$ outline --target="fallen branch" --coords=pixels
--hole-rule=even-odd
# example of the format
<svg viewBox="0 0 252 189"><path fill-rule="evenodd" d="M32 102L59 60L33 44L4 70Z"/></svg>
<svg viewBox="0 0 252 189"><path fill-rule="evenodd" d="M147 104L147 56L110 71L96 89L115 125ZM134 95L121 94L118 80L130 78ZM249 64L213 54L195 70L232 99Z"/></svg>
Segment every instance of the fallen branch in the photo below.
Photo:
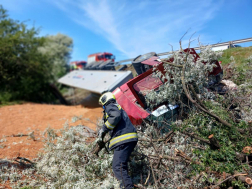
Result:
<svg viewBox="0 0 252 189"><path fill-rule="evenodd" d="M98 142L96 143L92 151L92 154L96 155L98 157L99 156L98 153L104 148L108 151L106 147L106 143L111 139L107 139L109 140Z"/></svg>
<svg viewBox="0 0 252 189"><path fill-rule="evenodd" d="M17 162L20 164L20 165L28 167L34 167L35 164L37 164L33 162L26 158L20 157L19 156L15 159L13 160ZM26 163L27 161L28 163L29 164ZM18 161L19 160L21 161Z"/></svg>
<svg viewBox="0 0 252 189"><path fill-rule="evenodd" d="M180 131L181 133L189 136L196 139L208 144L211 144L210 141L201 137L200 137L194 133L189 133L185 131Z"/></svg>
<svg viewBox="0 0 252 189"><path fill-rule="evenodd" d="M150 161L150 165L152 172L153 177L155 184L156 188L158 189L158 186L156 178L154 172L153 167L151 162Z"/></svg>
<svg viewBox="0 0 252 189"><path fill-rule="evenodd" d="M197 161L192 160L192 159L183 152L182 151L175 148L175 152L176 156L179 156L192 163L194 163L200 165L201 163Z"/></svg>
<svg viewBox="0 0 252 189"><path fill-rule="evenodd" d="M183 89L188 99L197 107L201 110L217 120L217 121L230 128L233 128L232 124L231 124L224 120L220 118L216 115L210 112L204 108L199 104L198 105L197 101L193 100L188 90L187 89L184 79L185 77L185 65L183 65L182 70L182 74L181 78L182 84ZM245 130L237 128L237 130L241 133L245 133ZM197 97L196 98L197 100Z"/></svg>
<svg viewBox="0 0 252 189"><path fill-rule="evenodd" d="M155 142L159 142L166 141L168 138L169 137L175 132L173 130L171 131L164 136L166 137L159 139L152 139L152 140L145 138L141 138L137 140L139 141L144 141L151 142L149 141Z"/></svg>
<svg viewBox="0 0 252 189"><path fill-rule="evenodd" d="M245 173L246 174L240 173L238 174L236 174L228 177L222 181L212 187L211 189L213 189L217 187L228 180L233 178L238 177L239 180L241 180L239 178L242 176L248 175Z"/></svg>
<svg viewBox="0 0 252 189"><path fill-rule="evenodd" d="M193 86L191 85L189 85L190 90L191 90L194 95L196 99L205 110L207 110L207 108L206 107L200 99L195 91Z"/></svg>
<svg viewBox="0 0 252 189"><path fill-rule="evenodd" d="M23 133L18 134L14 134L6 136L7 137L20 137L29 136L31 138L35 141L34 131L30 132L32 133L26 134L21 134Z"/></svg>
<svg viewBox="0 0 252 189"><path fill-rule="evenodd" d="M150 172L149 170L148 175L144 184L145 185L146 185L150 177Z"/></svg>
<svg viewBox="0 0 252 189"><path fill-rule="evenodd" d="M236 175L240 175L236 178L238 178L238 180L242 181L242 182L247 184L252 185L252 179L248 177L244 177L248 174L247 173L243 174L241 174L237 172L235 172Z"/></svg>
<svg viewBox="0 0 252 189"><path fill-rule="evenodd" d="M161 156L155 155L150 155L147 157L152 158L158 159L161 158L175 161L180 161L180 159L179 158L166 155L159 155Z"/></svg>

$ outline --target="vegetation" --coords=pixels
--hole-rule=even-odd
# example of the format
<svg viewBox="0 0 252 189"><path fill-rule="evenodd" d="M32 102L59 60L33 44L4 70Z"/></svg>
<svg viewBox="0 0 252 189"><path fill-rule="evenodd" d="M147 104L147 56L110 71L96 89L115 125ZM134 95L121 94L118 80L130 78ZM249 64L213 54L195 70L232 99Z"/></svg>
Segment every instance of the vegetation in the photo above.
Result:
<svg viewBox="0 0 252 189"><path fill-rule="evenodd" d="M58 33L58 34L54 36L52 35L46 36L46 40L43 46L39 47L38 50L41 53L49 57L49 61L52 65L52 70L49 72L52 74L53 78L54 79L50 82L55 82L59 78L66 74L68 62L69 62L71 57L70 55L72 51L73 42L71 38L65 35Z"/></svg>
<svg viewBox="0 0 252 189"><path fill-rule="evenodd" d="M209 46L201 50L201 55L195 64L194 56L181 50L173 53L173 62L164 61L166 75L156 70L156 76L167 82L157 91L148 91L146 97L149 104L159 104L169 99L170 103L180 105L179 113L173 115L173 119L163 120L159 123L155 122L144 123L138 130L139 140L138 145L131 157L129 171L137 188L226 188L230 187L237 188L248 188L252 185L251 152L243 147L252 147L252 113L251 109L252 99L252 82L251 78L252 54L251 48L237 48L225 50L223 54L213 52ZM10 181L14 188L117 188L119 184L113 176L111 165L113 154L107 152L105 148L100 152L98 158L93 152L96 142L90 143L90 137L97 137L94 133L85 130L85 126L68 127L67 122L65 128L60 131L49 129L44 133L45 145L44 153L40 154L38 158L32 161L22 158L18 159L19 165L9 161L0 162L0 179L2 183ZM71 39L62 35L43 37L36 37L38 31L34 28L29 29L23 24L8 18L5 11L1 6L0 13L0 32L1 36L0 47L0 102L16 100L27 100L42 101L51 99L48 92L48 83L65 73L64 65L68 60L72 45ZM236 90L227 90L220 94L211 88L207 89L209 81L208 73L213 69L212 61L217 59L222 61L225 79L230 79L238 85ZM102 125L102 120L97 124ZM75 117L73 121L80 119ZM59 58L55 54L60 54ZM202 61L206 62L205 66Z"/></svg>
<svg viewBox="0 0 252 189"><path fill-rule="evenodd" d="M54 100L49 88L49 83L55 82L57 78L66 72L65 68L70 55L72 44L72 40L68 37L61 34L54 36L38 37L39 30L35 28L29 28L22 22L16 21L8 17L7 12L1 5L0 8L0 85L0 104L10 103L14 101L50 102L50 101Z"/></svg>
<svg viewBox="0 0 252 189"><path fill-rule="evenodd" d="M222 61L222 65L226 68L226 72L225 77L226 79L230 79L239 85L245 82L246 79L251 78L252 71L251 70L252 49L252 47L248 47L244 48L238 47L240 48L234 48L228 49L224 51L222 57L218 60Z"/></svg>
<svg viewBox="0 0 252 189"><path fill-rule="evenodd" d="M211 65L194 66L193 59L187 54L177 52L173 56L178 69L171 69L169 62L164 66L173 73L171 80L179 80L170 85L165 85L159 93L149 92L149 101L156 100L158 94L165 95L181 107L179 115L174 115L175 121L167 120L161 123L147 123L138 130L139 140L137 148L132 154L129 171L137 188L226 188L230 187L237 188L249 188L248 182L252 177L250 151L244 151L244 147L252 145L251 132L252 113L251 108L252 100L251 95L252 91L250 87L251 83L250 78L245 78L244 82L234 91L230 91L220 95L212 91L205 90L207 79L207 70L211 70ZM69 128L67 124L60 132L50 129L45 132L45 150L34 162L23 161L19 163L26 169L21 172L3 165L0 177L4 183L9 178L13 183L13 188L28 187L39 188L118 188L118 183L113 176L111 165L113 154L109 153L104 149L100 152L98 158L92 153L96 141L90 143L89 137L96 134L85 131L85 127L81 125ZM209 62L214 58L218 58L219 54L212 52L210 46L206 49L202 49L201 57ZM230 69L235 69L236 61L232 62ZM250 55L245 58L251 64ZM167 131L167 123L173 130ZM184 81L180 76L185 76ZM248 70L243 74L249 74ZM80 119L75 117L73 121ZM188 66L184 70L183 66ZM165 77L170 77L169 73Z"/></svg>

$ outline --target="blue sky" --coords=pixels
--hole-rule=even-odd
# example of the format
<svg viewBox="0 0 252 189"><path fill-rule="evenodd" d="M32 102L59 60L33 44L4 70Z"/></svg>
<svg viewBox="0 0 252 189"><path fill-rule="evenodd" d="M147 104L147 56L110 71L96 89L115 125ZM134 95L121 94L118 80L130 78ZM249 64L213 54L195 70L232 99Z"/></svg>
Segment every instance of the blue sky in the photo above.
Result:
<svg viewBox="0 0 252 189"><path fill-rule="evenodd" d="M174 50L178 49L180 39L187 30L188 34L183 39L182 43L185 48L188 46L188 40L194 32L193 39L197 39L190 46L197 47L199 37L201 44L211 44L252 37L252 0L157 0L35 0L0 0L0 4L8 11L10 17L16 20L24 21L29 26L41 27L40 35L54 35L58 33L66 34L74 40L74 46L71 61L76 60L86 60L88 55L97 52L110 52L115 55L117 61L135 57L141 54L152 52L160 53L170 51L172 45ZM251 46L251 43L245 43L241 46Z"/></svg>

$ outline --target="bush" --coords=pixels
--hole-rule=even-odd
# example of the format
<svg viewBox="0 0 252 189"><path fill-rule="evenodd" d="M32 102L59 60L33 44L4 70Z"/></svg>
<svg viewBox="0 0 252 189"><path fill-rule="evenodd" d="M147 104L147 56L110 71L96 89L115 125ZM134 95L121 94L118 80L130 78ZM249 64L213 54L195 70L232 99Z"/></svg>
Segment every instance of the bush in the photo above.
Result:
<svg viewBox="0 0 252 189"><path fill-rule="evenodd" d="M65 65L69 59L72 45L72 39L64 35L60 34L55 36L42 37L38 37L39 30L35 28L28 29L28 28L24 23L10 19L7 14L7 11L0 5L0 37L1 35L0 45L0 103L4 104L5 102L23 100L23 101L44 102L50 102L55 99L50 91L49 84L54 82L65 73ZM52 52L52 45L57 49ZM54 54L51 53L57 50ZM60 43L61 39L63 44Z"/></svg>

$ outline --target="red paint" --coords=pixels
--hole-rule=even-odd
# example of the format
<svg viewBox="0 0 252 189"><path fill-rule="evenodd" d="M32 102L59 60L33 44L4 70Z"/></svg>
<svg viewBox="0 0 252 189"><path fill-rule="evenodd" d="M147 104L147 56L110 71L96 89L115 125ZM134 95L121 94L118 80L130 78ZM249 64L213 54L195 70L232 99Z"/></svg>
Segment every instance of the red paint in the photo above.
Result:
<svg viewBox="0 0 252 189"><path fill-rule="evenodd" d="M103 53L98 53L90 54L88 57L88 59L92 57L95 57L95 61L106 61L110 59L114 62L115 60L115 58L113 54L108 52L101 52Z"/></svg>
<svg viewBox="0 0 252 189"><path fill-rule="evenodd" d="M144 119L148 117L150 115L145 109L145 104L144 100L139 94L140 90L145 96L144 91L147 90L155 90L159 88L163 83L162 82L159 78L155 78L151 77L153 73L153 67L142 74L139 75L121 86L121 87L114 90L113 93L115 96L117 101L121 106L127 113L128 114L131 121L134 125L138 125L142 123ZM165 74L164 68L162 62L158 62L157 60L159 57L154 56L146 60L141 63L147 64L151 66L157 65L156 69L160 71L161 73ZM218 61L213 61L213 63L217 65L216 66L210 74L216 75L222 71L222 69ZM185 49L184 52L186 53L189 51L190 54L193 54L195 63L199 58L199 56L194 49L190 48L191 49ZM167 61L172 63L174 59L172 58L171 58ZM205 64L207 63L202 62ZM163 81L166 82L167 80Z"/></svg>

